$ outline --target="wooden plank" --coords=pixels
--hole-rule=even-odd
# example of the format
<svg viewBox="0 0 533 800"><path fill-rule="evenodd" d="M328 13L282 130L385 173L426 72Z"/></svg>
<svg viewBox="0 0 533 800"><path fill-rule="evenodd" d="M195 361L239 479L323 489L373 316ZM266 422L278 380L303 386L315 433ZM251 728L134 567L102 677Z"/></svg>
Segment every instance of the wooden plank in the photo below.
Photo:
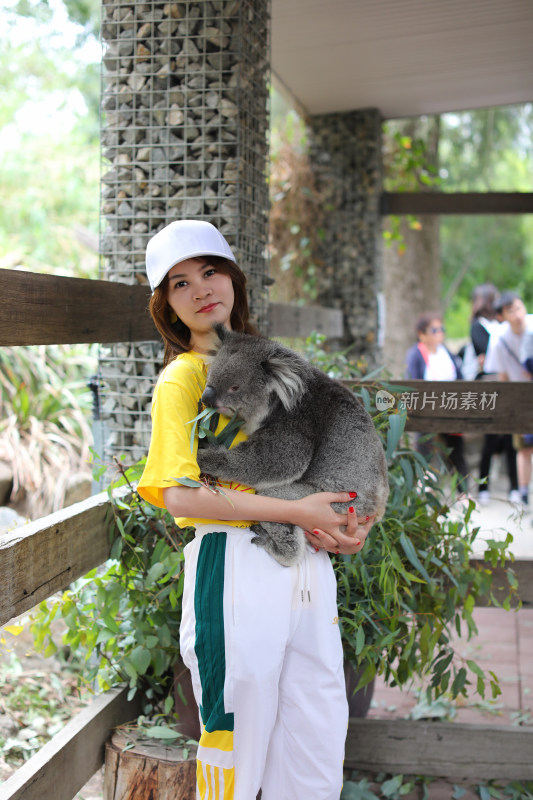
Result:
<svg viewBox="0 0 533 800"><path fill-rule="evenodd" d="M385 192L381 194L380 207L380 214L385 215L399 215L412 214L416 215L433 214L463 215L506 214L526 214L533 213L533 193L529 192L448 193L442 192L405 192L391 193Z"/></svg>
<svg viewBox="0 0 533 800"><path fill-rule="evenodd" d="M148 286L39 274L5 269L0 271L0 295L4 301L0 305L0 346L13 346L39 344L100 343L152 341L161 339L148 313L149 291ZM269 336L305 337L315 330L331 337L342 336L342 312L338 309L277 303L269 306Z"/></svg>
<svg viewBox="0 0 533 800"><path fill-rule="evenodd" d="M0 536L0 625L6 624L10 619L27 611L56 592L64 590L75 580L105 561L109 554L108 515L111 511L108 495L104 492L49 516L20 527ZM511 564L519 583L519 594L524 605L533 605L533 559L521 558ZM495 592L497 596L504 596L497 586L505 587L505 568L497 567L496 572ZM119 492L125 495L130 490L126 487ZM480 600L480 606L487 602L487 598Z"/></svg>
<svg viewBox="0 0 533 800"><path fill-rule="evenodd" d="M533 382L522 383L489 381L417 381L403 380L395 382L394 392L385 392L377 385L369 385L346 381L346 385L366 385L369 391L374 394L379 409L405 407L408 412L407 430L431 433L465 433L470 432L513 433L533 433Z"/></svg>
<svg viewBox="0 0 533 800"><path fill-rule="evenodd" d="M11 270L0 270L0 294L2 301L0 308L0 346L13 345L124 342L159 339L148 311L149 288L145 286L31 273Z"/></svg>
<svg viewBox="0 0 533 800"><path fill-rule="evenodd" d="M276 303L269 306L268 327L269 336L305 338L315 331L332 338L340 337L343 333L343 314L341 310L333 308L326 308L318 306L306 306L284 303Z"/></svg>
<svg viewBox="0 0 533 800"><path fill-rule="evenodd" d="M433 721L351 719L349 723L345 760L345 767L386 773L434 776L477 781L490 779L507 780L533 780L533 728L498 725L479 725Z"/></svg>
<svg viewBox="0 0 533 800"><path fill-rule="evenodd" d="M138 700L127 701L128 688L111 690L98 697L75 717L51 740L0 787L0 800L71 800L104 763L105 744L116 726L135 719L141 711Z"/></svg>
<svg viewBox="0 0 533 800"><path fill-rule="evenodd" d="M108 516L111 512L110 502L107 493L103 492L88 499L35 521L28 523L0 536L0 625L30 609L57 591L63 590L74 581L105 561L109 556L110 549Z"/></svg>

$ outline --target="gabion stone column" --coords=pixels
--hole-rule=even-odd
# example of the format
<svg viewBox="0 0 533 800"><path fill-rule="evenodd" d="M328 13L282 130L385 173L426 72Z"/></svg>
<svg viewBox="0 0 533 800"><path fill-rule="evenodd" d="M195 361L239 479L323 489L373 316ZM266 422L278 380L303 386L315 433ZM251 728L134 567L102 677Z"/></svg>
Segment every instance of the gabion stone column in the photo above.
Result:
<svg viewBox="0 0 533 800"><path fill-rule="evenodd" d="M104 42L101 235L102 277L109 280L146 283L144 271L145 248L149 238L168 223L178 218L205 219L216 225L227 238L247 276L252 316L260 328L266 324L267 300L265 289L268 197L267 187L269 46L270 0L182 0L178 2L103 1L102 37ZM103 384L101 411L104 420L103 455L128 452L133 462L147 452L150 432L150 400L155 378L161 366L161 347L147 342L138 346L123 343L102 352L100 371Z"/></svg>
<svg viewBox="0 0 533 800"><path fill-rule="evenodd" d="M330 342L332 349L349 347L352 358L364 358L371 366L379 361L380 338L379 319L381 308L380 296L382 291L380 199L382 184L381 138L381 117L376 109L311 116L310 121L310 161L316 171L317 188L324 196L325 217L323 246L317 257L321 267L319 278L319 302L323 305L342 309L344 316L344 338Z"/></svg>

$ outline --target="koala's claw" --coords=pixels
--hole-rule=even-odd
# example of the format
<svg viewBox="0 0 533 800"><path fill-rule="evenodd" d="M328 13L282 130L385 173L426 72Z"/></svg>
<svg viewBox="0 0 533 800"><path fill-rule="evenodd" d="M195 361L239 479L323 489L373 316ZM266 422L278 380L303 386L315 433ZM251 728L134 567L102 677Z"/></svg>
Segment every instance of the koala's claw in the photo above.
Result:
<svg viewBox="0 0 533 800"><path fill-rule="evenodd" d="M250 529L256 535L251 539L251 543L265 547L269 539L268 535L265 531L260 524L253 524Z"/></svg>

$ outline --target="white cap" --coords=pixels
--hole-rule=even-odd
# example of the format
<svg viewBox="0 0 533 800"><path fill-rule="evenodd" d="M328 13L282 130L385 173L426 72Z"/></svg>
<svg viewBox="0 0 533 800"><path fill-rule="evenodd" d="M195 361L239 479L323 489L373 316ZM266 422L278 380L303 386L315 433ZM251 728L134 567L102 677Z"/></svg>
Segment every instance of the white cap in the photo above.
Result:
<svg viewBox="0 0 533 800"><path fill-rule="evenodd" d="M202 256L217 256L225 258L237 263L233 253L225 239L215 226L208 222L199 220L178 220L169 224L149 240L146 251L146 270L152 292L161 283L165 276L174 265L190 258Z"/></svg>

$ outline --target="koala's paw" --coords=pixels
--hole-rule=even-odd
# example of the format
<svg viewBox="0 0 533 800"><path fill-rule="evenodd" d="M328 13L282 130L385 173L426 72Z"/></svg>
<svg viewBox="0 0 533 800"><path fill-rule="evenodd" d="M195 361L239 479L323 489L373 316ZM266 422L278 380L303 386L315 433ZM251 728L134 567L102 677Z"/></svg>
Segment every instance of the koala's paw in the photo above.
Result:
<svg viewBox="0 0 533 800"><path fill-rule="evenodd" d="M251 541L255 544L262 547L283 566L290 567L300 562L304 556L305 548L305 536L302 530L291 525L284 525L275 523L252 524L251 529L256 535Z"/></svg>
<svg viewBox="0 0 533 800"><path fill-rule="evenodd" d="M219 477L221 471L224 467L226 450L225 448L208 448L204 449L198 450L197 457L197 461L200 468L201 472L210 475Z"/></svg>
<svg viewBox="0 0 533 800"><path fill-rule="evenodd" d="M266 547L269 537L267 533L264 529L261 524L253 524L250 528L255 535L250 541L258 546Z"/></svg>

